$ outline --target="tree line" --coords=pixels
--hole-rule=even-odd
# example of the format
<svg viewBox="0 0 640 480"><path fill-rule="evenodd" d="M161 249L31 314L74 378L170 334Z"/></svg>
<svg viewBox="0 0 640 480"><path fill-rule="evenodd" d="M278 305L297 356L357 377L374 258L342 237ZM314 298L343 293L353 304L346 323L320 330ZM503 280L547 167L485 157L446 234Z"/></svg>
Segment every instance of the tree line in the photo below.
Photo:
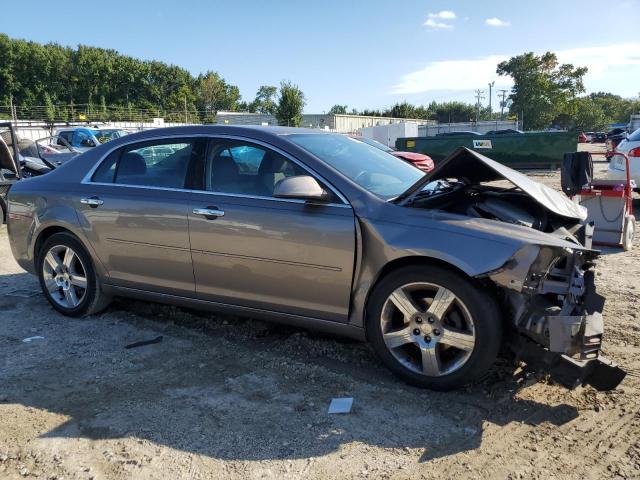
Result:
<svg viewBox="0 0 640 480"><path fill-rule="evenodd" d="M112 50L81 45L74 49L54 43L44 44L11 38L0 33L0 106L14 105L25 112L35 113L42 119L49 121L104 120L148 120L153 117L163 117L169 121L215 122L219 110L256 112L275 115L280 124L299 126L306 99L301 89L290 81L282 81L279 86L262 85L252 101L243 100L238 87L229 83L217 72L210 71L194 76L184 68L158 61L137 59ZM581 96L584 92L583 78L588 69L559 63L554 53L549 52L539 56L528 52L498 64L496 74L513 78L514 86L509 97L502 106L510 116L522 118L525 130L543 129L552 125L588 130L602 130L611 122L628 122L630 114L640 112L640 101L604 92ZM405 101L384 109L349 110L347 105L334 105L327 113L427 119L443 123L496 119L501 116L487 107L456 101L413 105Z"/></svg>
<svg viewBox="0 0 640 480"><path fill-rule="evenodd" d="M147 61L120 54L114 50L81 45L76 48L65 47L55 43L46 44L10 38L0 33L0 106L14 105L26 112L37 112L47 121L97 120L126 120L136 115L149 119L153 117L163 117L170 121L183 121L185 117L191 121L214 122L217 110L233 111L253 109L268 112L282 117L283 123L298 123L305 101L303 92L291 82L282 81L279 88L272 86L261 87L255 99L250 104L243 102L238 87L229 83L217 72L209 71L195 76L183 68L158 61Z"/></svg>

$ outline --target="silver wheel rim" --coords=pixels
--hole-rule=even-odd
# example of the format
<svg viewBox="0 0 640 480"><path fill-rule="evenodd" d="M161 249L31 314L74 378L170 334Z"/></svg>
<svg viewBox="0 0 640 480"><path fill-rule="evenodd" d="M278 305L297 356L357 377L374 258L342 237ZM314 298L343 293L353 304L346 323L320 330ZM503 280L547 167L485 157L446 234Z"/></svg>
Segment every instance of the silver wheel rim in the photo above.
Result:
<svg viewBox="0 0 640 480"><path fill-rule="evenodd" d="M439 285L421 282L403 285L392 292L383 306L380 321L384 341L389 351L403 366L416 373L430 377L436 377L450 374L460 369L469 359L474 349L476 341L475 325L467 307L453 292Z"/></svg>
<svg viewBox="0 0 640 480"><path fill-rule="evenodd" d="M43 275L45 286L50 296L55 303L65 308L75 308L80 304L86 295L87 285L86 270L80 258L72 248L62 245L57 245L48 250L44 258L43 265Z"/></svg>
<svg viewBox="0 0 640 480"><path fill-rule="evenodd" d="M634 233L635 227L635 223L630 218L627 222L626 237L626 245L631 246L633 242Z"/></svg>

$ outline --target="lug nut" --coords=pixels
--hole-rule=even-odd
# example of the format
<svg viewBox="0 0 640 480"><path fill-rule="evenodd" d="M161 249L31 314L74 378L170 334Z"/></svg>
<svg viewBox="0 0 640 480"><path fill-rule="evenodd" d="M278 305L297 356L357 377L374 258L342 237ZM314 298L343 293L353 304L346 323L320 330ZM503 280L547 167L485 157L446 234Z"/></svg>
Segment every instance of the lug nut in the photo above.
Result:
<svg viewBox="0 0 640 480"><path fill-rule="evenodd" d="M416 320L416 322L420 324L420 323L424 322L423 321L422 317L417 317Z"/></svg>
<svg viewBox="0 0 640 480"><path fill-rule="evenodd" d="M420 330L416 328L416 329L413 330L414 335L418 335L420 334Z"/></svg>
<svg viewBox="0 0 640 480"><path fill-rule="evenodd" d="M432 342L431 341L431 337L427 335L427 336L424 337L424 340L428 343Z"/></svg>
<svg viewBox="0 0 640 480"><path fill-rule="evenodd" d="M433 331L434 335L438 336L439 334L440 336L440 331L438 329L434 329Z"/></svg>
<svg viewBox="0 0 640 480"><path fill-rule="evenodd" d="M428 318L428 323L432 324L434 323L434 319L431 317Z"/></svg>

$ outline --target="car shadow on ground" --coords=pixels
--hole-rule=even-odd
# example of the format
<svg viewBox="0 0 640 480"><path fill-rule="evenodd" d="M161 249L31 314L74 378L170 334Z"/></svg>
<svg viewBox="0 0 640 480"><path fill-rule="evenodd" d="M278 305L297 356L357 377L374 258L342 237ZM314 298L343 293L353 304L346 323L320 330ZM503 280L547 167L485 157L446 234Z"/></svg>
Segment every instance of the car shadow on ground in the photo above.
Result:
<svg viewBox="0 0 640 480"><path fill-rule="evenodd" d="M347 442L386 448L416 449L421 462L479 448L487 422L501 426L514 423L563 425L579 416L576 408L565 404L554 405L516 398L519 385L513 377L513 369L505 364L497 365L483 381L462 390L446 393L421 390L403 384L384 369L364 344L311 334L303 330L233 317L214 316L138 302L121 301L101 315L82 320L65 318L51 309L41 294L28 298L7 295L9 285L33 287L24 274L0 276L3 305L0 317L0 383L6 402L66 416L39 438L86 438L94 440L139 438L175 449L223 460L297 459L322 456L340 450ZM327 415L327 407L332 397L353 396L353 412L342 415ZM159 337L164 336L161 342L130 350L123 347L133 341ZM24 337L37 335L45 338L24 343Z"/></svg>

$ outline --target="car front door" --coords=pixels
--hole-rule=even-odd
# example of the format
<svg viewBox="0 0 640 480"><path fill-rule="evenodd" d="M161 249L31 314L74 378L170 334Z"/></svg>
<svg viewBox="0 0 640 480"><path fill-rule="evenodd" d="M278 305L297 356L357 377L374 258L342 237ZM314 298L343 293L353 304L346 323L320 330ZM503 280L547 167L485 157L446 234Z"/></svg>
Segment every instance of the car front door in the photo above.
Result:
<svg viewBox="0 0 640 480"><path fill-rule="evenodd" d="M206 139L173 138L165 140L133 144L114 151L101 163L91 177L81 184L82 192L77 204L81 222L100 259L107 270L112 283L121 286L184 296L195 296L195 290L188 232L188 214L191 203L191 192L186 187L188 164L203 151Z"/></svg>
<svg viewBox="0 0 640 480"><path fill-rule="evenodd" d="M202 167L196 170L196 186L189 213L191 247L197 294L203 300L343 322L347 322L355 253L355 218L351 207L336 195L331 201L321 204L313 204L298 200L286 200L273 197L274 185L285 176L310 174L293 159L265 145L243 140L212 139L210 143Z"/></svg>

